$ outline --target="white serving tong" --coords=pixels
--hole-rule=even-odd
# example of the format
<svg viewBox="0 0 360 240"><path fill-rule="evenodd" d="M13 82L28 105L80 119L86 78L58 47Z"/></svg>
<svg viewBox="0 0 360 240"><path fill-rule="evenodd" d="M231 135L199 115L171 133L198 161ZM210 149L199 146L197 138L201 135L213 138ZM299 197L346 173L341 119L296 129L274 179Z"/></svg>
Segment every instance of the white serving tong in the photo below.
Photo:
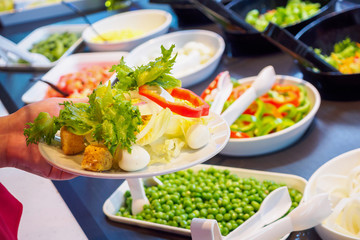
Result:
<svg viewBox="0 0 360 240"><path fill-rule="evenodd" d="M233 85L231 81L230 76L228 70L224 72L220 73L219 79L218 81L216 90L217 92L211 105L210 110L211 111L218 114L221 114L224 105L231 93L233 88Z"/></svg>
<svg viewBox="0 0 360 240"><path fill-rule="evenodd" d="M301 204L285 217L280 219L284 215L280 215L281 211L275 213L273 217L279 220L273 222L269 224L264 221L257 222L256 214L243 223L248 225L241 225L227 236L223 237L220 232L219 227L216 220L210 219L204 219L194 218L191 224L191 235L193 240L211 239L212 240L229 240L233 239L252 240L261 240L265 239L270 240L277 240L294 231L299 231L311 228L319 224L332 213L331 204L328 194L319 194L307 202ZM276 198L270 194L264 199L263 204L265 201L274 202ZM281 205L275 202L272 208L276 209L280 207ZM286 191L288 191L286 187L284 187ZM261 210L259 208L258 214ZM254 217L254 220L250 219ZM259 215L262 216L261 212Z"/></svg>
<svg viewBox="0 0 360 240"><path fill-rule="evenodd" d="M231 232L225 237L225 240L231 240L240 239L239 236L245 236L253 233L264 226L269 224L275 221L280 217L284 216L291 207L292 203L287 187L281 187L271 192L263 201L260 206L259 210L242 224Z"/></svg>
<svg viewBox="0 0 360 240"><path fill-rule="evenodd" d="M51 63L49 59L44 56L44 55L36 53L32 53L20 47L16 44L4 37L0 35L0 47L1 57L8 63L13 63L14 61L8 53L11 53L24 60L28 62L32 65L48 65Z"/></svg>
<svg viewBox="0 0 360 240"><path fill-rule="evenodd" d="M247 235L251 233L276 220L284 215L288 211L291 206L291 199L287 187L281 187L271 192L263 201L259 209L256 214L255 214L234 230L227 236L225 237L220 234L219 227L217 221L212 219L206 219L194 218L191 223L191 235L193 240L211 239L216 240L224 240L243 239L243 236ZM203 237L207 235L207 238Z"/></svg>
<svg viewBox="0 0 360 240"><path fill-rule="evenodd" d="M265 239L270 240L277 240L293 231L300 231L314 227L319 224L325 219L332 213L331 201L330 201L328 193L323 193L315 196L307 202L301 204L287 215L287 216L273 223L268 225L256 232L250 235L245 236L240 239L249 240L261 240Z"/></svg>
<svg viewBox="0 0 360 240"><path fill-rule="evenodd" d="M219 79L216 90L217 92L214 98L214 100L209 110L221 115L228 124L230 126L248 107L251 103L259 97L266 93L272 87L276 80L275 70L272 66L268 66L263 68L257 76L249 89L248 89L233 103L221 114L224 104L230 95L232 91L233 85L230 78L229 72L223 72Z"/></svg>
<svg viewBox="0 0 360 240"><path fill-rule="evenodd" d="M233 103L224 111L221 115L228 124L229 126L233 124L238 117L246 110L251 103L271 89L271 88L275 82L276 78L275 70L272 66L268 66L263 68L257 76L251 86Z"/></svg>

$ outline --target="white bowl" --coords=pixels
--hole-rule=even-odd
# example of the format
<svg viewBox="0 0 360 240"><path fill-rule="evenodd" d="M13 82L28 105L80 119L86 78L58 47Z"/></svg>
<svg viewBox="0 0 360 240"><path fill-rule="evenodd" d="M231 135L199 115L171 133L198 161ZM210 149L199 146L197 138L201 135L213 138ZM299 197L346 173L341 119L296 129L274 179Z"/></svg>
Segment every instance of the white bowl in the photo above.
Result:
<svg viewBox="0 0 360 240"><path fill-rule="evenodd" d="M213 54L211 58L203 64L195 67L183 74L174 75L175 77L181 80L183 87L188 87L204 80L210 76L214 72L220 61L225 48L225 43L223 38L215 32L204 30L186 30L166 34L148 41L132 50L127 56L125 60L128 66L140 66L147 62L151 59L160 55L160 48L162 44L168 50L172 44L175 44L175 48L174 52L184 47L188 42L198 42L203 44L212 50Z"/></svg>
<svg viewBox="0 0 360 240"><path fill-rule="evenodd" d="M347 176L350 172L353 169L357 166L360 166L360 149L356 149L351 151L347 152L336 157L327 162L318 169L314 173L310 178L304 192L303 198L304 202L310 199L317 194L317 180L322 176L332 174L339 175L343 175ZM315 227L315 229L322 239L327 240L354 240L358 239L358 238L343 234L328 227L322 224L320 224Z"/></svg>
<svg viewBox="0 0 360 240"><path fill-rule="evenodd" d="M82 36L85 42L92 51L129 51L138 45L148 40L161 35L167 32L172 21L172 17L170 13L162 10L152 10L148 9L144 10L138 10L117 14L94 23L93 26L99 34L102 34L114 30L133 29L142 31L146 33L136 38L115 42L93 43L92 39L97 36L93 29L89 26L83 31Z"/></svg>
<svg viewBox="0 0 360 240"><path fill-rule="evenodd" d="M230 139L226 146L221 152L221 154L232 156L252 156L264 154L276 151L284 148L294 143L302 136L309 126L318 110L320 105L321 99L319 93L315 87L308 82L298 78L290 76L277 75L277 81L275 82L289 84L300 84L305 86L311 103L311 110L304 118L295 124L281 131L258 137L238 139ZM252 82L255 77L250 77L239 80L240 83Z"/></svg>

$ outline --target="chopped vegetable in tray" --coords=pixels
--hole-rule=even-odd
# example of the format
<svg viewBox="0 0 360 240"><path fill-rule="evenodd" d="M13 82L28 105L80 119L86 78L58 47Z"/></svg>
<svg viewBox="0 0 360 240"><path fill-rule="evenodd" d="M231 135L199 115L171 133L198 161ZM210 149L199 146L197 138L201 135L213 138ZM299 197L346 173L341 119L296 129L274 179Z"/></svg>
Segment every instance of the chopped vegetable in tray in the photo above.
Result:
<svg viewBox="0 0 360 240"><path fill-rule="evenodd" d="M323 59L344 74L351 74L360 73L360 43L353 41L349 37L344 40L337 43L334 46L333 52L331 52L329 56L322 54L321 49L315 49L315 52L320 55Z"/></svg>
<svg viewBox="0 0 360 240"><path fill-rule="evenodd" d="M271 90L254 101L247 109L230 127L231 131L231 138L245 138L262 136L283 130L295 124L305 117L311 109L310 102L305 89L302 85L278 84L274 84ZM231 94L225 103L223 108L223 112L228 107L250 87L250 84L241 84L236 81L233 81L233 89ZM216 93L217 82L221 74L221 72L202 94L201 97L211 105Z"/></svg>
<svg viewBox="0 0 360 240"><path fill-rule="evenodd" d="M295 0L289 0L285 7L279 7L275 9L267 11L266 13L262 14L256 9L254 9L247 13L245 20L250 24L254 26L258 31L264 31L270 21L282 27L284 27L300 22L309 18L316 14L320 9L321 5L318 3L312 3L307 1Z"/></svg>
<svg viewBox="0 0 360 240"><path fill-rule="evenodd" d="M66 74L61 76L58 83L57 82L57 87L64 92L68 93L70 98L78 98L85 97L91 94L94 89L101 83L105 84L109 80L112 75L109 71L112 65L109 64L105 64L103 65L96 65L85 67L76 72ZM62 95L50 87L47 92L46 98L51 97L62 97Z"/></svg>
<svg viewBox="0 0 360 240"><path fill-rule="evenodd" d="M50 36L45 39L34 44L30 50L29 51L34 53L38 53L43 55L48 58L51 62L53 62L59 59L80 37L79 34L70 32L66 32L62 33L55 33L50 35ZM25 63L27 62L21 59L20 62Z"/></svg>
<svg viewBox="0 0 360 240"><path fill-rule="evenodd" d="M199 218L216 219L220 228L221 234L225 236L244 222L258 211L261 203L269 193L278 188L286 185L268 181L260 181L254 178L241 178L227 170L218 170L212 167L206 170L203 169L196 173L191 169L181 171L157 177L164 184L145 188L146 195L151 205L145 205L143 211L135 216L131 214L132 198L129 190L125 194L125 206L121 206L116 215L161 224L189 229L193 218ZM302 198L302 193L297 190L289 188L289 192L292 202L291 211L299 204Z"/></svg>

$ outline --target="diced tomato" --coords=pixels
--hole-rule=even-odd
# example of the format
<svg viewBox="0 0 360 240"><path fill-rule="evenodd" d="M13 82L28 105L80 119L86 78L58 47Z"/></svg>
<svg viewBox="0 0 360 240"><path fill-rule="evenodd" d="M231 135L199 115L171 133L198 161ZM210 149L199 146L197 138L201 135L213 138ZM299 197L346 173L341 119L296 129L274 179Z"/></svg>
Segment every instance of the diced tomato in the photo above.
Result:
<svg viewBox="0 0 360 240"><path fill-rule="evenodd" d="M104 65L96 65L83 67L80 71L72 73L65 74L61 76L57 85L61 90L70 94L69 98L70 97L84 97L90 92L98 86L101 82L104 83L109 80L113 73L109 72L110 67L111 68L112 64L106 64ZM50 88L47 93L45 97L62 97L62 95Z"/></svg>

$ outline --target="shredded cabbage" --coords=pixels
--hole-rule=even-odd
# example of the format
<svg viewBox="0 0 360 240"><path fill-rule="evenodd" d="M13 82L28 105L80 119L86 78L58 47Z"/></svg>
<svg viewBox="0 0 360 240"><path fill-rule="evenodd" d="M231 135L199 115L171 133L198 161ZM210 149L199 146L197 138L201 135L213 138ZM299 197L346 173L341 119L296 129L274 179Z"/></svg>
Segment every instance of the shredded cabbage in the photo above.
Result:
<svg viewBox="0 0 360 240"><path fill-rule="evenodd" d="M167 135L173 137L184 137L189 127L193 125L198 123L202 124L207 125L208 120L209 119L204 117L198 118L191 118L185 117L178 115L173 115L171 119L171 121L165 133Z"/></svg>
<svg viewBox="0 0 360 240"><path fill-rule="evenodd" d="M136 139L136 144L143 146L151 143L162 137L169 125L172 114L171 110L167 108L165 108L157 114L153 114L153 115L150 120L142 131L136 136L137 140Z"/></svg>
<svg viewBox="0 0 360 240"><path fill-rule="evenodd" d="M149 153L151 158L149 164L159 163L167 163L171 161L172 159L177 157L180 155L181 151L186 144L184 140L180 138L170 138L162 137L156 141L144 147Z"/></svg>

